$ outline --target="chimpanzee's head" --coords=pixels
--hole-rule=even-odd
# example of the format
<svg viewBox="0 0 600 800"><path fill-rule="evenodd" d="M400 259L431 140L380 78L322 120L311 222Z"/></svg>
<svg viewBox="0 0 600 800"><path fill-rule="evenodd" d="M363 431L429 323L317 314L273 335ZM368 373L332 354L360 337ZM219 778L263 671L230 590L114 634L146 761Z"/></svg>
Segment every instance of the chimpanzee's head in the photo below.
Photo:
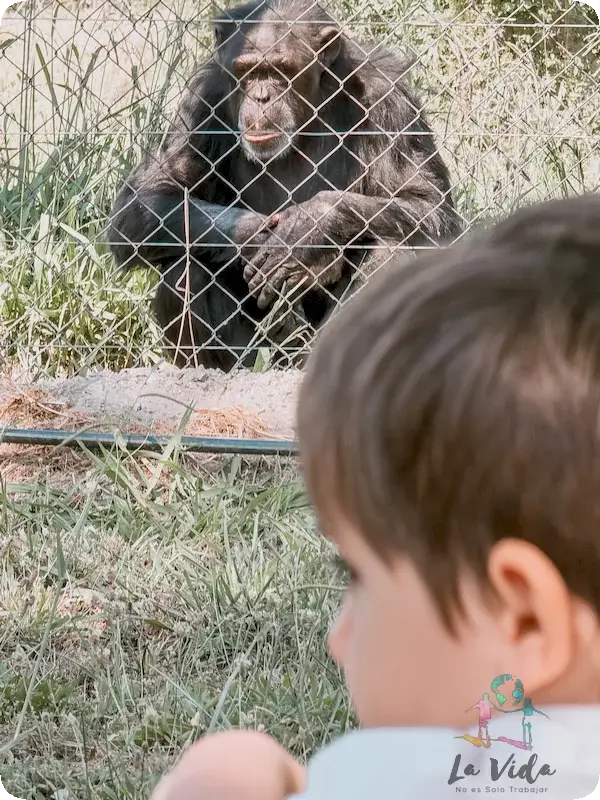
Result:
<svg viewBox="0 0 600 800"><path fill-rule="evenodd" d="M215 21L216 58L228 79L231 90L226 101L231 119L237 125L243 150L250 160L267 162L286 153L292 144L294 137L316 118L323 99L321 85L323 74L339 56L342 45L342 36L336 23L320 7L289 0L273 0L269 3L249 3L230 10Z"/></svg>

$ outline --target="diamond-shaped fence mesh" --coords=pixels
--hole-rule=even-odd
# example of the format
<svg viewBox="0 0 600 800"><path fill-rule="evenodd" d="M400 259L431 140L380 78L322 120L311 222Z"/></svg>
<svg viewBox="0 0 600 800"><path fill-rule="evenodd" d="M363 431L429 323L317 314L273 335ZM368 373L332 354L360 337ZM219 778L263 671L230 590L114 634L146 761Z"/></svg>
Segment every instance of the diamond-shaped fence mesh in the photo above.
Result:
<svg viewBox="0 0 600 800"><path fill-rule="evenodd" d="M308 0L282 0L240 7L170 2L16 4L5 14L0 27L0 109L2 121L0 172L0 374L23 381L156 364L162 358L182 366L253 367L298 363L334 310L375 272L420 249L435 248L528 202L600 188L600 36L597 17L588 5L530 0L517 6L504 0L341 0L327 9Z"/></svg>

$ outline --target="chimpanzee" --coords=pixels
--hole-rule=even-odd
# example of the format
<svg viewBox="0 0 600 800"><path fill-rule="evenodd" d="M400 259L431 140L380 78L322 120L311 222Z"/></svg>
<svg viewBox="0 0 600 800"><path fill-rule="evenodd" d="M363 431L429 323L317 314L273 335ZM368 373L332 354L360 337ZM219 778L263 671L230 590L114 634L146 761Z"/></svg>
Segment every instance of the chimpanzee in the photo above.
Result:
<svg viewBox="0 0 600 800"><path fill-rule="evenodd" d="M280 344L305 322L315 331L325 322L338 302L382 257L367 254L399 243L411 248L447 243L462 231L452 198L448 171L435 146L432 131L404 80L410 61L380 46L365 48L343 34L331 13L310 0L249 0L214 19L215 50L211 58L189 82L174 121L158 153L148 155L122 186L110 218L109 245L119 266L153 266L161 271L154 308L167 340L175 346L177 366L192 363L229 370L238 363L250 365L258 344ZM295 296L282 320L265 333L261 324L277 296Z"/></svg>

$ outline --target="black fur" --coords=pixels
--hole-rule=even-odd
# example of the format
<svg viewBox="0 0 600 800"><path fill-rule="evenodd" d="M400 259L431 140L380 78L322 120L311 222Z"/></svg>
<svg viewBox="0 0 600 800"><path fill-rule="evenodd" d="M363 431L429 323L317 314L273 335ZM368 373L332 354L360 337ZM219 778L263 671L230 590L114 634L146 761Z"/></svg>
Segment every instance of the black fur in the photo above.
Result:
<svg viewBox="0 0 600 800"><path fill-rule="evenodd" d="M447 167L436 150L432 132L404 78L409 66L405 58L382 47L361 46L341 34L335 53L323 71L316 89L320 113L303 126L291 149L265 166L247 157L238 135L240 97L228 70L247 40L234 21L252 19L262 21L254 30L275 19L308 21L311 32L323 28L322 20L338 25L329 13L307 0L271 0L270 4L250 2L227 11L229 22L215 23L217 51L191 80L160 152L148 155L121 188L111 215L109 243L117 263L122 267L154 266L162 273L154 307L168 342L181 344L175 360L179 367L193 362L229 371L256 331L257 324L268 311L249 295L248 278L259 275L268 285L269 279L253 261L255 251L241 251L241 247L252 234L257 248L274 240L275 233L292 247L300 230L311 233L300 210L326 215L310 240L314 249L295 270L296 275L311 273L317 282L299 299L300 317L290 316L282 329L271 332L268 339L278 344L303 317L316 328L321 326L350 282L362 251L347 249L338 268L311 267L311 258L318 263L324 237L340 246L404 243L412 246L446 243L462 230L453 204ZM190 243L188 258L192 315L181 324L184 294L175 288L186 270L186 241ZM282 210L281 223L272 233L257 232L266 217ZM290 100L290 113L300 113ZM335 135L356 130L360 135ZM332 134L317 136L301 135L316 132ZM184 188L189 190L186 210ZM211 349L222 343L227 349ZM263 252L262 263L270 259Z"/></svg>

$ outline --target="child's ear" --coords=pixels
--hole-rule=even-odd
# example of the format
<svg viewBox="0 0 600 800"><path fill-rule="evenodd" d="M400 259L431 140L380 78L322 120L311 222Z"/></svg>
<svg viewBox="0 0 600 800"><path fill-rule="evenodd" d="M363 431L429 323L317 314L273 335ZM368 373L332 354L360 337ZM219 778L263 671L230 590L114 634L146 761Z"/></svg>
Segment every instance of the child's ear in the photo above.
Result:
<svg viewBox="0 0 600 800"><path fill-rule="evenodd" d="M513 660L506 668L522 680L530 694L550 686L568 670L575 656L577 613L573 599L560 573L551 560L537 547L523 540L503 539L493 547L489 558L488 569L489 579L498 601L497 617L500 634L504 636Z"/></svg>

